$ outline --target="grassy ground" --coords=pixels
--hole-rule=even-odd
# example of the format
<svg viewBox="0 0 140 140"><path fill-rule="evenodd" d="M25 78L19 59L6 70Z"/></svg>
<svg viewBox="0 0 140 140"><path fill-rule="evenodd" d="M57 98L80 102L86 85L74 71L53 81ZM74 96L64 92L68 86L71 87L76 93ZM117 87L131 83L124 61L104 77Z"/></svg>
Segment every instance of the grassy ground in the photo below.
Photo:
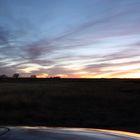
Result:
<svg viewBox="0 0 140 140"><path fill-rule="evenodd" d="M0 79L0 125L39 125L56 126L79 127L90 127L115 129L135 131L140 132L140 80L133 79L68 79Z"/></svg>

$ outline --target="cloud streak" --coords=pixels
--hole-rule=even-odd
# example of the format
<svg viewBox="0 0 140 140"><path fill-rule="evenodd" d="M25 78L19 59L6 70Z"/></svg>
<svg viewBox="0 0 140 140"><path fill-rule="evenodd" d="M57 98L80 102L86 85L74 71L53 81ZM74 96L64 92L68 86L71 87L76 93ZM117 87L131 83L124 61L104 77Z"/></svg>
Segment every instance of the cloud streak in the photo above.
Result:
<svg viewBox="0 0 140 140"><path fill-rule="evenodd" d="M5 73L9 75L16 72L20 72L24 76L32 74L45 75L62 75L66 77L116 77L125 73L128 77L129 71L122 71L123 67L130 67L130 74L134 73L134 70L138 71L137 65L140 61L139 55L140 51L140 32L139 28L140 20L139 12L140 2L137 0L132 1L128 0L108 1L110 0L100 1L95 1L91 2L92 8L87 9L85 6L88 2L83 0L79 7L73 7L74 0L68 5L64 2L62 6L68 7L68 9L60 6L59 12L56 5L48 1L52 7L54 11L48 10L47 9L45 14L40 11L43 6L40 2L39 4L37 16L33 16L36 12L34 8L37 8L37 3L33 3L33 7L28 16L26 13L27 7L18 2L16 7L8 8L10 3L4 3L3 13L6 12L6 17L4 14L0 17L4 20L0 20L0 74ZM75 13L71 9L73 8L78 12L83 14L77 19ZM47 12L52 13L52 18L48 18ZM24 12L23 17L18 15L17 12ZM17 8L22 6L21 11ZM8 23L4 25L1 21ZM10 15L10 10L7 9L13 9ZM69 21L67 21L67 17L70 17ZM71 15L66 14L71 12Z"/></svg>

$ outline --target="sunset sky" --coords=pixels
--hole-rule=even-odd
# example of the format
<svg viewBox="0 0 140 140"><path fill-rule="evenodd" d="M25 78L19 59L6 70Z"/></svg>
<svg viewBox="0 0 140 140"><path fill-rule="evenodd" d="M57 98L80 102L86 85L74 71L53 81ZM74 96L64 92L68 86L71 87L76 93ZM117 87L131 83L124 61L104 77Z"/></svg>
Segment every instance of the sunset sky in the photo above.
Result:
<svg viewBox="0 0 140 140"><path fill-rule="evenodd" d="M65 77L96 78L110 78L114 77L125 78L140 78L140 0L0 0L0 75L5 74L10 76L14 73L20 73L21 76L28 76L34 74L38 75L38 77L57 76Z"/></svg>

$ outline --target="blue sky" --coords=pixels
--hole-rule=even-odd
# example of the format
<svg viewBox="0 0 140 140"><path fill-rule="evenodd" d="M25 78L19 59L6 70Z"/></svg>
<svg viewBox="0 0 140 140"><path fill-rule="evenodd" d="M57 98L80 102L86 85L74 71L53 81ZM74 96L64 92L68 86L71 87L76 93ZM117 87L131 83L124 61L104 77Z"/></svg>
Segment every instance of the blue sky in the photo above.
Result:
<svg viewBox="0 0 140 140"><path fill-rule="evenodd" d="M139 78L140 76L140 26L140 0L11 0L0 0L0 75L5 73L9 76L17 72L24 76L28 76L32 74L35 74L41 77L61 75L63 77L88 77L92 78L95 77L99 78L104 77L130 77Z"/></svg>

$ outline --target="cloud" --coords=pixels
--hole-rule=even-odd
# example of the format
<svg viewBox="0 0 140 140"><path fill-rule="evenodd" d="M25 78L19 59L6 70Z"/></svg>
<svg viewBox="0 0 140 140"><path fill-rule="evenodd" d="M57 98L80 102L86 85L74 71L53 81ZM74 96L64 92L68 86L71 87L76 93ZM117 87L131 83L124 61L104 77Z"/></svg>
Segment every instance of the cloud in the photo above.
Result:
<svg viewBox="0 0 140 140"><path fill-rule="evenodd" d="M44 44L40 43L40 41L38 42L36 42L29 45L25 48L22 49L25 51L25 52L27 56L27 58L31 59L35 59L41 56L44 52L45 50L46 52L47 48L46 50L47 46L44 47Z"/></svg>
<svg viewBox="0 0 140 140"><path fill-rule="evenodd" d="M134 15L139 11L139 5L134 2L120 1L113 1L108 0L105 2L99 2L103 3L106 8L99 10L102 13L95 14L91 13L85 20L76 24L63 29L62 29L61 33L50 36L46 33L43 37L42 29L39 33L39 28L27 18L18 18L14 15L15 16L10 15L13 21L14 28L11 29L7 27L0 26L0 73L3 73L5 68L5 72L10 74L13 72L22 70L22 72L35 73L39 74L42 73L46 73L50 75L64 74L70 76L76 76L75 73L80 73L84 76L89 74L94 76L104 74L103 68L120 67L126 64L128 65L139 62L139 56L140 52L138 39L131 41L131 37L136 39L136 36L132 36L140 33L139 27L140 19ZM52 24L54 20L50 19L47 21ZM106 72L108 76L110 71L109 69ZM44 24L40 23L39 27ZM120 39L115 40L117 37ZM45 28L43 32L46 32ZM124 38L128 36L130 38ZM2 61L6 59L8 61ZM115 73L115 69L113 72Z"/></svg>
<svg viewBox="0 0 140 140"><path fill-rule="evenodd" d="M1 26L0 27L0 45L7 45L9 43L9 39L10 33Z"/></svg>

